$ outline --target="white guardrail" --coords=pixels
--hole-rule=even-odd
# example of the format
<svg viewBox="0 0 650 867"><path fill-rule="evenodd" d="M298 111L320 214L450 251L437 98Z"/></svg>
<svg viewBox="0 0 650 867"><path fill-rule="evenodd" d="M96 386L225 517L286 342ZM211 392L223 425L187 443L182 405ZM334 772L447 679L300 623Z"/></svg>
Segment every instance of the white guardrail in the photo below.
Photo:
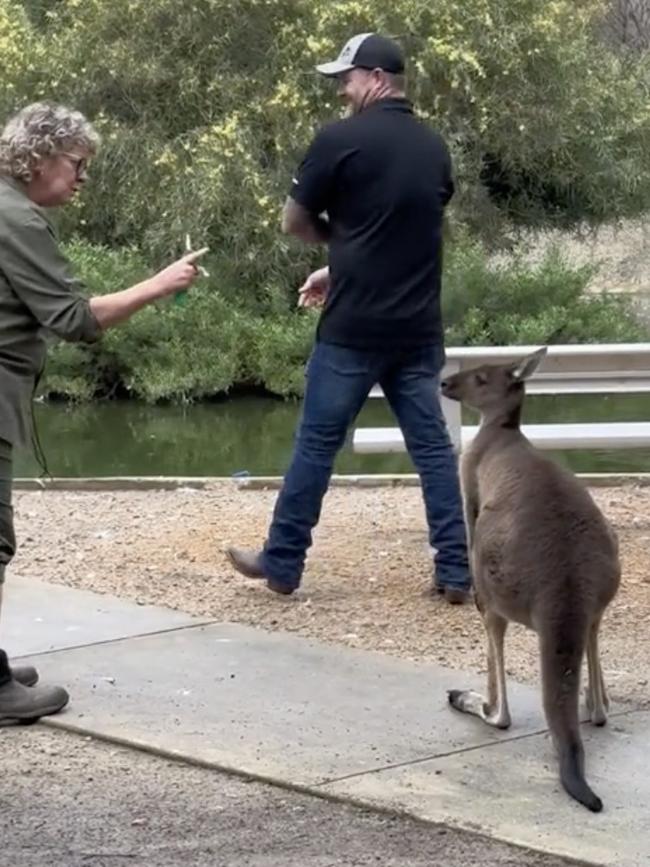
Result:
<svg viewBox="0 0 650 867"><path fill-rule="evenodd" d="M650 343L549 346L547 355L534 375L526 384L527 394L621 394L650 393ZM538 448L551 449L650 448L650 421L629 422L569 423L522 425L523 432ZM518 359L540 346L508 346L504 347L486 347L450 348L446 349L447 361L440 378L486 363L499 363ZM405 452L404 440L399 427L389 428L356 428L353 437L353 449L360 453ZM478 427L461 425L461 405L441 396L442 407L453 443L458 451L467 446L476 434ZM376 385L370 393L370 398L384 398L381 389Z"/></svg>

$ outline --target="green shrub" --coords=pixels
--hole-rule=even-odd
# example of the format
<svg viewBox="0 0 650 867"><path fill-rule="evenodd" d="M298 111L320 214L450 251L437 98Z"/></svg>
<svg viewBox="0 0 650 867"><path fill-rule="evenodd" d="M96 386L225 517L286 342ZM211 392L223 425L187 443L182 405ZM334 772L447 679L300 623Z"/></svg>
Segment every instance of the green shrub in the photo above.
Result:
<svg viewBox="0 0 650 867"><path fill-rule="evenodd" d="M163 400L183 402L221 395L235 386L261 387L281 395L300 393L302 386L302 366L309 350L315 318L289 309L285 299L270 300L273 315L261 316L227 299L212 276L197 282L180 305L176 299L168 299L144 309L126 323L108 331L97 344L82 346L57 343L51 351L42 391L78 400L124 394L152 402ZM150 274L142 255L133 249L111 250L76 239L66 246L66 252L91 295L103 294L133 285Z"/></svg>
<svg viewBox="0 0 650 867"><path fill-rule="evenodd" d="M639 321L634 301L626 297L614 295L589 295L585 290L595 271L590 266L573 267L555 250L551 249L537 266L528 265L521 254L507 259L504 264L495 264L487 257L485 249L477 242L465 237L450 247L446 262L443 298L443 317L447 327L447 342L451 345L511 345L537 343L588 343L648 340L649 329Z"/></svg>
<svg viewBox="0 0 650 867"><path fill-rule="evenodd" d="M222 290L219 277L210 264L210 278L197 282L182 306L170 299L141 311L127 323L109 331L98 344L85 348L58 343L52 351L42 391L78 400L125 394L152 402L167 400L181 403L215 397L237 387L259 387L284 397L303 393L304 368L313 340L317 315L310 311L298 311L279 293L272 294L267 303L272 312L262 316L243 301L236 304L231 290ZM572 268L553 250L535 267L527 266L521 257L496 265L480 243L461 237L451 246L446 259L443 300L448 345L492 345L582 342L620 342L648 339L650 327L638 318L632 301L624 297L592 295L583 292L591 274L589 268ZM76 240L66 249L92 294L114 291L140 281L149 271L142 255L132 249L111 251Z"/></svg>

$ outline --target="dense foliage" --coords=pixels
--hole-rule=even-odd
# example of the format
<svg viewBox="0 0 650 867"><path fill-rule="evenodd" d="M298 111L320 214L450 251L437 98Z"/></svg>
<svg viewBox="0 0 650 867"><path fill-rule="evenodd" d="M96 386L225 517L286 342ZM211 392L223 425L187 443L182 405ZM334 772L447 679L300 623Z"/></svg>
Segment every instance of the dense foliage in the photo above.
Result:
<svg viewBox="0 0 650 867"><path fill-rule="evenodd" d="M295 290L311 266L323 263L323 250L306 250L278 234L279 213L294 168L317 126L339 112L332 86L313 73L314 63L337 53L342 41L354 32L377 29L400 38L409 56L410 91L423 117L442 131L453 150L459 192L453 201L445 301L450 341L501 342L540 340L633 339L639 328L618 301L581 299L586 274L549 259L536 274L516 263L498 275L490 272L486 249L511 238L518 228L601 221L642 212L650 198L650 103L645 55L618 51L602 36L603 0L396 0L391 4L365 0L0 0L0 109L4 116L37 97L56 99L83 109L100 129L105 142L84 196L61 220L73 257L95 290L115 290L179 252L184 234L211 246L210 280L191 295L186 306L152 309L109 336L100 349L58 348L47 383L51 390L82 397L124 388L150 399L204 397L240 383L258 383L283 394L301 389L301 369L313 329L313 316L294 313Z"/></svg>

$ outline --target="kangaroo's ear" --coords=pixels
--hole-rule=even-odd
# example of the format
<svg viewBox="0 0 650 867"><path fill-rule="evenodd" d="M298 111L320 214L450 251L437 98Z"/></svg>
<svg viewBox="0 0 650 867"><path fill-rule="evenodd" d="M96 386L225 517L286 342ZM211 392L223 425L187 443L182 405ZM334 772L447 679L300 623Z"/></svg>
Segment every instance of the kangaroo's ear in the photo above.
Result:
<svg viewBox="0 0 650 867"><path fill-rule="evenodd" d="M511 372L513 379L522 381L528 379L536 370L547 353L547 346L542 348L527 356L512 365Z"/></svg>

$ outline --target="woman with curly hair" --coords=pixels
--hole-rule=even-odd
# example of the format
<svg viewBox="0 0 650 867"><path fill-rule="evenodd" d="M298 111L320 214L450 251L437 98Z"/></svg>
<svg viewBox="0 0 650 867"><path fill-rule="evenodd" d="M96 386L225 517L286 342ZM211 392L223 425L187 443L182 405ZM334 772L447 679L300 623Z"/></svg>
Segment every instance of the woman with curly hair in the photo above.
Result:
<svg viewBox="0 0 650 867"><path fill-rule="evenodd" d="M70 202L86 181L88 166L99 145L99 136L81 113L48 102L29 105L9 120L0 137L0 602L5 570L15 552L12 500L12 450L35 439L32 412L33 395L45 362L47 334L72 342L95 342L105 329L124 321L145 305L188 288L199 273L195 262L206 250L190 253L143 282L121 291L88 299L62 253L47 210ZM62 688L37 685L38 675L33 667L10 668L6 653L0 649L0 723L31 720L60 711L68 702L68 693Z"/></svg>

